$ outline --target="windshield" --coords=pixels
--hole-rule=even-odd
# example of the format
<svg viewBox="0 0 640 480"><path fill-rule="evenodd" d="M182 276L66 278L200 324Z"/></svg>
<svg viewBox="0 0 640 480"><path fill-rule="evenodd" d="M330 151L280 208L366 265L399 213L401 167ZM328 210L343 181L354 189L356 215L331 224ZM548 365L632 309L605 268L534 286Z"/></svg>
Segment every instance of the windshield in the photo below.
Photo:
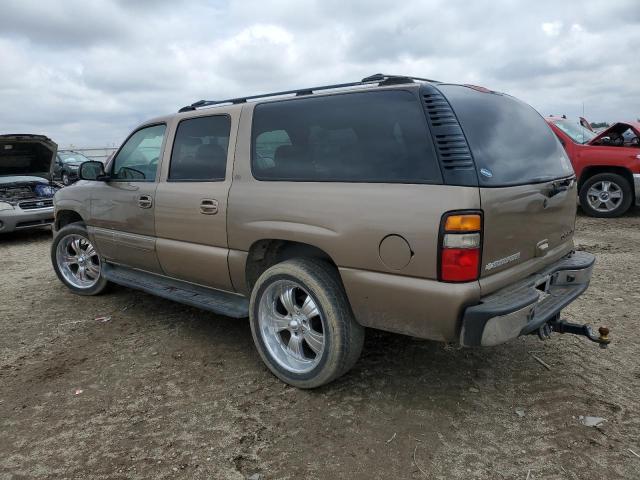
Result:
<svg viewBox="0 0 640 480"><path fill-rule="evenodd" d="M58 152L58 156L59 156L63 163L81 163L90 160L82 154L77 152Z"/></svg>
<svg viewBox="0 0 640 480"><path fill-rule="evenodd" d="M571 122L567 120L556 120L552 123L556 126L567 135L576 143L583 144L587 143L597 136L597 134L587 129L580 124Z"/></svg>

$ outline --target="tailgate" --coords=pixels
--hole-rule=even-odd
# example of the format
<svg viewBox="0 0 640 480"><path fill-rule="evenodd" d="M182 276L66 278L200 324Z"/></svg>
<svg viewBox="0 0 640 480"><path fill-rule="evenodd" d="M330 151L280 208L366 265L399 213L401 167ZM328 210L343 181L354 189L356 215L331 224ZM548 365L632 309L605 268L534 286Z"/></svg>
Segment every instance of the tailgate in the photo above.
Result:
<svg viewBox="0 0 640 480"><path fill-rule="evenodd" d="M483 295L519 280L555 261L572 249L573 235L577 204L575 176L566 152L543 118L530 106L508 95L476 87L453 85L438 85L452 106L470 148L476 168L482 209L484 214L480 282Z"/></svg>
<svg viewBox="0 0 640 480"><path fill-rule="evenodd" d="M501 287L503 283L495 279L501 285L493 285L495 282L482 282L483 278L508 270L510 281L514 281L542 268L573 248L573 238L576 210L576 181L572 178L563 181L559 181L499 188L480 188L482 209L484 213L484 229L481 278L484 293Z"/></svg>

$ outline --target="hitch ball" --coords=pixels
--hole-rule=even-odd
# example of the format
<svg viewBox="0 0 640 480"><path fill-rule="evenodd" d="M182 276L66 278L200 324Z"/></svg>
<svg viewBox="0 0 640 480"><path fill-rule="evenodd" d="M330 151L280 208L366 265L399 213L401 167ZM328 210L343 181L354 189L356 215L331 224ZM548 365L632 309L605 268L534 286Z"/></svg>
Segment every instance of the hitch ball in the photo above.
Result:
<svg viewBox="0 0 640 480"><path fill-rule="evenodd" d="M599 327L598 331L600 336L599 337L599 344L601 348L606 349L608 346L610 342L609 335L609 328L605 327Z"/></svg>

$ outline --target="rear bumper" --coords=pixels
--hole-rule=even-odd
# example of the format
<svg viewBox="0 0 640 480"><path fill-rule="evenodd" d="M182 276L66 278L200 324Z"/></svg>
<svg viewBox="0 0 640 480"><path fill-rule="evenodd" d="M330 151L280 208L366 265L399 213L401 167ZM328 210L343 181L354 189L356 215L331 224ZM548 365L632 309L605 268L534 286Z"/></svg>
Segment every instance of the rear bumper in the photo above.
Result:
<svg viewBox="0 0 640 480"><path fill-rule="evenodd" d="M7 233L12 231L38 227L52 224L54 220L54 207L48 207L29 210L23 210L16 206L13 210L4 210L0 211L0 233Z"/></svg>
<svg viewBox="0 0 640 480"><path fill-rule="evenodd" d="M574 252L538 272L515 284L482 298L480 304L465 308L459 342L465 346L491 346L500 344L536 330L557 315L565 307L585 291L588 287L595 259L593 255L586 252Z"/></svg>
<svg viewBox="0 0 640 480"><path fill-rule="evenodd" d="M635 198L635 202L637 206L640 206L640 174L633 174L634 184Z"/></svg>

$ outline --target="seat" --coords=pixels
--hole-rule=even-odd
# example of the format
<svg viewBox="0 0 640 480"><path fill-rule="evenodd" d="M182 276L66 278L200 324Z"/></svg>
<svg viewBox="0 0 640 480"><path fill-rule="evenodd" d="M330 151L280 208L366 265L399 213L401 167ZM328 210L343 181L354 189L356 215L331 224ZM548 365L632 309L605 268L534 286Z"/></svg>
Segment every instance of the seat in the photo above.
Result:
<svg viewBox="0 0 640 480"><path fill-rule="evenodd" d="M313 166L310 160L305 154L304 150L298 147L291 145L282 145L277 147L274 153L274 160L275 168L272 176L280 178L308 178L313 177Z"/></svg>
<svg viewBox="0 0 640 480"><path fill-rule="evenodd" d="M193 158L181 163L177 171L172 173L172 178L176 179L191 180L220 180L225 178L226 164L226 153L224 149L216 144L202 144L197 149Z"/></svg>

